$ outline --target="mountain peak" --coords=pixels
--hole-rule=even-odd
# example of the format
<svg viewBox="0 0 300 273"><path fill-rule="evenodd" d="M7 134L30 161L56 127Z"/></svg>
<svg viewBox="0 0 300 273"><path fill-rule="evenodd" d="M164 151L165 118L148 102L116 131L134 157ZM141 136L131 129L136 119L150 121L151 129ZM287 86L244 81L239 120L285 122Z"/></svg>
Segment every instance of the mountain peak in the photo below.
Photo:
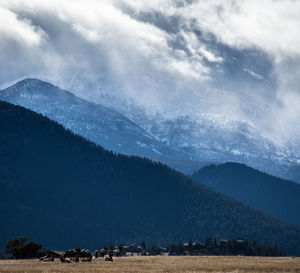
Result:
<svg viewBox="0 0 300 273"><path fill-rule="evenodd" d="M131 155L137 155L150 157L154 160L164 160L173 162L177 160L181 163L181 159L189 159L182 153L171 149L166 145L156 140L140 127L126 117L115 111L102 105L91 102L76 96L72 93L39 79L27 78L0 92L0 99L38 112L62 124L67 128L110 150ZM174 161L172 156L176 157Z"/></svg>
<svg viewBox="0 0 300 273"><path fill-rule="evenodd" d="M3 93L2 95L7 98L8 97L14 97L31 95L38 96L45 96L49 98L55 96L53 97L60 96L58 97L65 96L70 96L75 97L73 96L75 95L68 91L62 89L46 81L41 80L36 78L26 78L22 80L3 90L2 89Z"/></svg>
<svg viewBox="0 0 300 273"><path fill-rule="evenodd" d="M50 83L36 78L26 78L20 81L19 81L10 87L8 88L12 88L16 87L18 88L23 87L30 88L40 86L51 88L58 88Z"/></svg>

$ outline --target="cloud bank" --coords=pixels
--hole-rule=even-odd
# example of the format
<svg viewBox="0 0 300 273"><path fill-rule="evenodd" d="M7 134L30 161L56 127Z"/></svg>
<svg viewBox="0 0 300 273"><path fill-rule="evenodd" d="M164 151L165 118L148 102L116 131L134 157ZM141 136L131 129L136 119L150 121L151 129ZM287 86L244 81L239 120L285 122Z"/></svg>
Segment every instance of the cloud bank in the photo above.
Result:
<svg viewBox="0 0 300 273"><path fill-rule="evenodd" d="M105 1L87 0L56 0L48 1L30 0L1 0L0 8L0 85L4 87L17 80L27 77L37 77L54 83L72 91L78 95L101 102L101 97L104 93L122 100L129 100L146 109L172 116L189 115L195 118L204 113L218 114L227 118L247 121L256 126L268 137L281 142L295 142L299 136L300 130L297 125L300 115L300 94L299 90L300 68L300 2L292 0L217 1L167 0L163 1L129 0L109 0Z"/></svg>

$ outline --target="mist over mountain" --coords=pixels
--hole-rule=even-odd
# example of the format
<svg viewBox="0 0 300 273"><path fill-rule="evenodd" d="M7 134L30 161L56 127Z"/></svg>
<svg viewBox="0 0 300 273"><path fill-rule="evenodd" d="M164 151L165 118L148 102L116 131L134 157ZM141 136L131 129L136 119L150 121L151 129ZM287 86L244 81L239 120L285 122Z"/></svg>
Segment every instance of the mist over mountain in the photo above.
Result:
<svg viewBox="0 0 300 273"><path fill-rule="evenodd" d="M296 150L278 146L272 141L261 134L257 127L253 126L246 122L227 119L226 116L214 115L208 113L201 116L196 120L189 116L181 116L168 119L161 115L147 113L142 109L134 107L129 107L130 111L124 110L130 118L142 127L150 134L157 139L163 142L173 149L189 155L191 159L202 162L221 163L230 161L243 163L255 168L273 175L299 182L299 157Z"/></svg>
<svg viewBox="0 0 300 273"><path fill-rule="evenodd" d="M300 115L299 75L300 71L299 30L300 23L299 16L300 4L292 0L284 1L231 1L167 0L162 3L151 1L110 0L106 1L86 0L74 1L66 0L62 5L60 1L33 1L3 0L0 5L1 34L0 81L3 89L17 80L32 77L48 81L91 101L103 104L102 96L110 96L122 105L129 102L138 107L172 120L185 116L196 122L204 115L223 117L233 122L242 123L258 130L263 138L274 143L278 149L287 150L299 156L299 140L300 133L298 123Z"/></svg>
<svg viewBox="0 0 300 273"><path fill-rule="evenodd" d="M120 155L109 152L64 128L57 123L41 115L21 107L0 101L0 187L1 245L14 236L26 235L50 248L63 249L76 247L97 248L111 244L140 242L144 240L149 244L159 243L163 245L176 241L203 240L207 236L212 236L218 239L240 237L276 245L292 254L300 254L299 241L300 228L294 225L285 223L264 214L250 207L216 192L161 164L137 157Z"/></svg>
<svg viewBox="0 0 300 273"><path fill-rule="evenodd" d="M130 0L88 1L76 1L66 0L63 5L58 1L31 1L3 0L0 5L0 24L7 27L0 28L1 39L0 46L3 53L0 57L0 82L3 89L20 79L32 77L50 82L81 97L114 109L130 119L152 136L191 158L214 162L237 161L281 177L299 181L300 135L298 123L300 116L299 100L300 48L299 34L300 24L298 13L300 5L291 0L283 2L269 0L263 3L256 1L184 1L168 0L160 4L143 0L138 3Z"/></svg>
<svg viewBox="0 0 300 273"><path fill-rule="evenodd" d="M0 99L37 111L62 124L67 128L110 150L130 155L137 155L161 161L185 173L191 173L209 162L216 163L231 161L239 162L280 177L287 178L298 181L300 171L297 168L299 159L294 151L278 147L275 143L264 137L258 129L246 122L227 119L226 116L204 114L196 120L188 116L181 116L173 118L168 118L164 115L148 112L131 104L120 104L112 98L104 97L102 101L111 107L122 111L124 115L104 106L90 102L75 96L71 93L54 86L49 83L35 79L25 79L0 92ZM124 116L129 116L130 120Z"/></svg>
<svg viewBox="0 0 300 273"><path fill-rule="evenodd" d="M41 81L37 79L25 79L4 90L0 91L0 99L22 106L40 113L58 122L74 132L83 136L109 150L129 155L137 155L164 162L182 171L190 173L203 165L199 162L190 160L190 156L183 152L174 150L167 145L156 139L136 124L121 114L109 108L85 100L75 96L71 93L61 89L49 83Z"/></svg>
<svg viewBox="0 0 300 273"><path fill-rule="evenodd" d="M193 179L207 186L243 202L272 216L282 220L300 225L300 185L295 183L278 178L256 170L245 165L236 163L225 163L225 164L205 166L192 175Z"/></svg>
<svg viewBox="0 0 300 273"><path fill-rule="evenodd" d="M160 1L138 0L63 0L0 0L0 99L12 103L0 102L0 245L15 236L27 235L51 248L98 247L103 244L136 243L144 240L149 244L166 244L177 241L202 240L207 236L222 238L240 237L277 246L291 254L300 255L300 227L287 222L299 223L298 206L298 185L289 181L300 182L300 1L248 0L168 0ZM162 163L189 174L195 170L200 170L194 176L198 183ZM229 197L200 183L227 193ZM200 168L209 163L218 164Z"/></svg>

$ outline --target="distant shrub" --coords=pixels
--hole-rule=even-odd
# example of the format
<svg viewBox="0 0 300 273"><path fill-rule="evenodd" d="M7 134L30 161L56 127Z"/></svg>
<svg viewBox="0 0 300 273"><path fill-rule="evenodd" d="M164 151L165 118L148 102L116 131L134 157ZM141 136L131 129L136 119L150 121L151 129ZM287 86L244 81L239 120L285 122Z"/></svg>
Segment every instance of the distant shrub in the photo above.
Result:
<svg viewBox="0 0 300 273"><path fill-rule="evenodd" d="M36 258L40 256L42 249L42 245L39 243L32 241L25 243L27 241L27 237L19 237L8 241L6 244L5 249L5 253L10 254L11 254L11 258L18 259L25 259Z"/></svg>

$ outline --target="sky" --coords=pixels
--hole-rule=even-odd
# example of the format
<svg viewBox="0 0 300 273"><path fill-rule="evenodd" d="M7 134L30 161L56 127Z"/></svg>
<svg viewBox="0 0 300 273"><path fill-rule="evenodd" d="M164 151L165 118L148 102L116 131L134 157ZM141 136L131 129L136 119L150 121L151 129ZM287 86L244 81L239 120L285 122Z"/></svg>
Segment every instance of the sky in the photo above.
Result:
<svg viewBox="0 0 300 273"><path fill-rule="evenodd" d="M17 81L29 77L42 79L69 90L80 96L99 103L105 94L137 105L149 111L160 113L169 118L187 114L197 120L204 114L218 115L223 118L245 121L258 128L264 136L268 137L279 143L296 142L300 135L300 127L298 123L300 116L300 0L255 0L249 1L195 0L102 0L0 0L0 88L4 88Z"/></svg>

